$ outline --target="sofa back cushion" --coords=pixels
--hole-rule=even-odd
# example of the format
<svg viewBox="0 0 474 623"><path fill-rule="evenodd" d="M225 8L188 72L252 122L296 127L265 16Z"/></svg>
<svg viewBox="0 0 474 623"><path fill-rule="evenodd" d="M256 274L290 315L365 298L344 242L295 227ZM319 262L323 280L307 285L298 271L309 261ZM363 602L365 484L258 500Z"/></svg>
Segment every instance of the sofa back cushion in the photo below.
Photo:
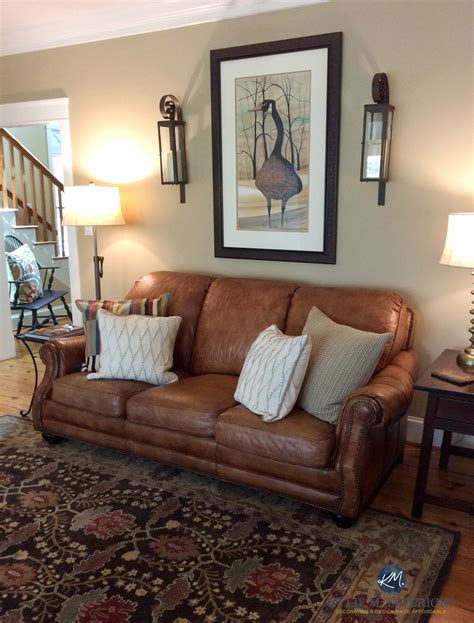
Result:
<svg viewBox="0 0 474 623"><path fill-rule="evenodd" d="M193 374L218 373L236 375L240 373L250 346L262 330L274 324L284 332L287 314L292 295L297 286L290 283L248 279L217 278L211 285L204 301L196 335L193 357ZM171 309L170 314L176 313Z"/></svg>
<svg viewBox="0 0 474 623"><path fill-rule="evenodd" d="M413 313L407 308L398 294L388 291L367 288L319 287L304 286L297 289L293 295L288 315L285 331L288 335L300 335L312 307L317 307L334 321L340 324L347 325L360 330L378 333L391 333L395 336L386 345L376 371L381 369L401 350L410 346L411 332Z"/></svg>
<svg viewBox="0 0 474 623"><path fill-rule="evenodd" d="M174 366L180 370L191 371L191 358L197 325L202 305L208 289L212 281L211 277L195 274L175 272L160 271L148 274L137 280L125 298L157 298L161 293L169 292L171 296L168 312L168 316L180 316L182 320L175 345L174 354Z"/></svg>

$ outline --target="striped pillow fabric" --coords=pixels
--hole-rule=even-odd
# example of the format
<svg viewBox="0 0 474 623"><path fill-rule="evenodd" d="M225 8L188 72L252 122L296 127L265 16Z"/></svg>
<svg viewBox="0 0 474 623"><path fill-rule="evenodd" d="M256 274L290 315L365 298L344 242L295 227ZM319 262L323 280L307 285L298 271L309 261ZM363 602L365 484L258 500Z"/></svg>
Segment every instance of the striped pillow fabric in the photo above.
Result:
<svg viewBox="0 0 474 623"><path fill-rule="evenodd" d="M394 336L390 333L379 334L360 330L336 323L314 306L310 312L302 333L311 336L312 348L308 367L298 400L298 405L313 416L331 424L337 423L343 401L356 389L365 385L371 378L387 343Z"/></svg>
<svg viewBox="0 0 474 623"><path fill-rule="evenodd" d="M99 326L98 323L98 310L103 309L119 316L137 315L158 317L167 315L170 298L170 293L166 293L155 299L104 300L86 300L80 299L76 300L77 307L82 312L86 337L86 361L83 369L92 372L97 372L100 366L99 362L99 358L101 347Z"/></svg>

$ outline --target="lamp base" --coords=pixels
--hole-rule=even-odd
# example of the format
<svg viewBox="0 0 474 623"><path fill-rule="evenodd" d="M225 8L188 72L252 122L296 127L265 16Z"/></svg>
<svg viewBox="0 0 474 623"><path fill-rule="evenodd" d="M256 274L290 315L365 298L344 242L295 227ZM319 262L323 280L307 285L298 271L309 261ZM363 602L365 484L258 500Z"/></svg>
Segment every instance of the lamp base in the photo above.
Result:
<svg viewBox="0 0 474 623"><path fill-rule="evenodd" d="M459 352L456 359L458 366L466 372L471 373L469 374L474 374L474 348L469 347L464 350Z"/></svg>

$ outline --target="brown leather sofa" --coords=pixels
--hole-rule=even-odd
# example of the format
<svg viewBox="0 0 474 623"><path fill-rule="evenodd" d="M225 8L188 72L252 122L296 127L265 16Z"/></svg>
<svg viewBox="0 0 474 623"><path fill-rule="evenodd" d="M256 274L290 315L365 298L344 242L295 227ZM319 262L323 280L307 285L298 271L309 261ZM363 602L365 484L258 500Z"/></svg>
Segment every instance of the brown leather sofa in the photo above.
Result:
<svg viewBox="0 0 474 623"><path fill-rule="evenodd" d="M46 365L45 375L35 394L33 410L35 427L52 443L63 437L79 439L294 498L333 512L339 525L348 525L356 519L403 454L406 431L406 411L412 397L416 360L411 348L413 314L397 294L376 289L299 286L293 283L247 279L215 278L194 274L155 271L138 280L126 298L155 297L165 292L171 293L170 314L183 317L174 352L174 365L179 377L178 383L157 387L134 381L110 380L88 381L79 369L84 360L84 337L73 337L46 343L41 350L41 357ZM336 427L321 421L297 407L283 420L267 424L233 399L237 380L249 347L260 331L273 323L290 336L300 334L311 306L316 306L337 322L373 332L391 332L395 337L387 344L373 379L346 399Z"/></svg>

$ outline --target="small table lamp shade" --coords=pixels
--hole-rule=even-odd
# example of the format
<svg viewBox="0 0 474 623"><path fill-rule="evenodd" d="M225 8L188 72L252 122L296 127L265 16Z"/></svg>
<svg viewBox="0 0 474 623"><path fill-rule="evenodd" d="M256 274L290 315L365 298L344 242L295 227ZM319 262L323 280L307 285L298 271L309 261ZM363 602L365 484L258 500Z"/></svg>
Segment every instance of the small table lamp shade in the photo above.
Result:
<svg viewBox="0 0 474 623"><path fill-rule="evenodd" d="M472 213L455 213L449 215L447 235L443 252L439 262L448 265L469 268L474 268L474 212Z"/></svg>
<svg viewBox="0 0 474 623"><path fill-rule="evenodd" d="M443 252L440 259L440 263L452 266L470 268L474 278L474 212L469 213L454 213L449 215L447 235ZM472 308L469 313L473 316L469 330L471 337L469 346L458 354L457 362L460 367L473 374L474 374L474 300ZM474 295L474 289L471 289L471 295Z"/></svg>
<svg viewBox="0 0 474 623"><path fill-rule="evenodd" d="M81 186L74 186L66 187L64 193L64 206L63 225L74 226L109 225L121 225L125 224L121 209L119 190L117 187L97 186L93 184Z"/></svg>

